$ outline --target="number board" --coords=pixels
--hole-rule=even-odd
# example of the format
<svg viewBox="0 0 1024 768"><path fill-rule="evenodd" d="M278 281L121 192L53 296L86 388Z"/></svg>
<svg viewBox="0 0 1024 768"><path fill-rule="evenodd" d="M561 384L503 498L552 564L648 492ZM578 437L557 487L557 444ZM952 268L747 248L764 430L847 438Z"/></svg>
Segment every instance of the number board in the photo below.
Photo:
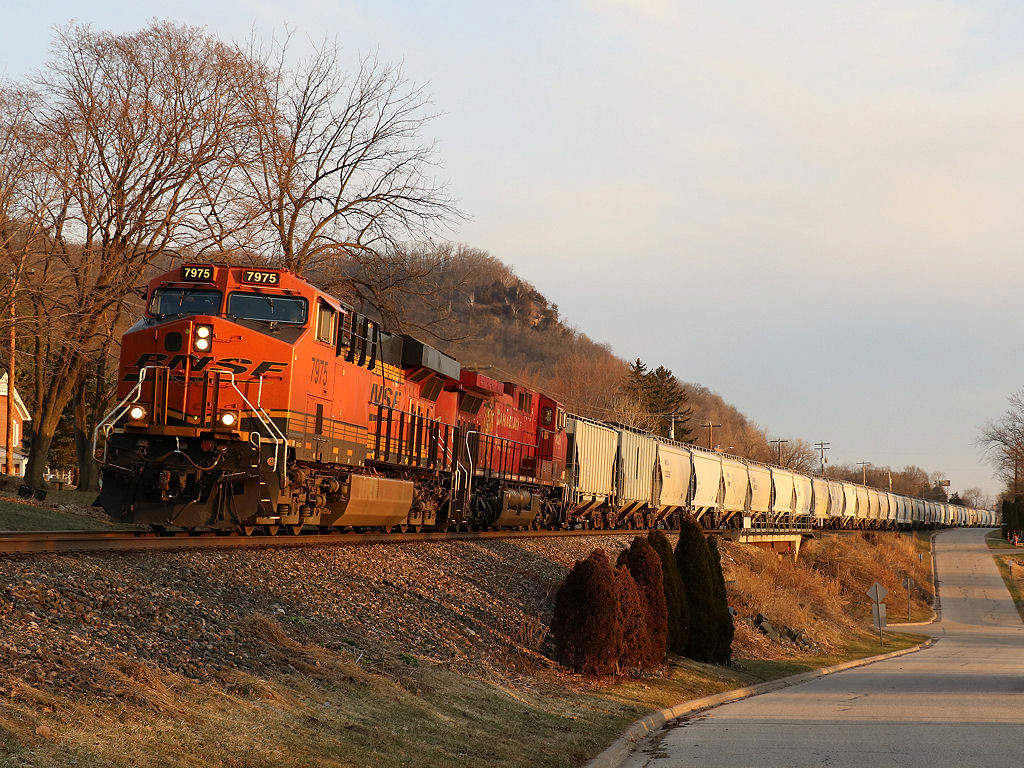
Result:
<svg viewBox="0 0 1024 768"><path fill-rule="evenodd" d="M214 268L211 266L197 265L182 265L182 279L186 281L198 281L209 282L214 280Z"/></svg>
<svg viewBox="0 0 1024 768"><path fill-rule="evenodd" d="M242 274L242 282L246 283L268 285L278 285L280 282L280 274L276 272L260 270L243 269Z"/></svg>

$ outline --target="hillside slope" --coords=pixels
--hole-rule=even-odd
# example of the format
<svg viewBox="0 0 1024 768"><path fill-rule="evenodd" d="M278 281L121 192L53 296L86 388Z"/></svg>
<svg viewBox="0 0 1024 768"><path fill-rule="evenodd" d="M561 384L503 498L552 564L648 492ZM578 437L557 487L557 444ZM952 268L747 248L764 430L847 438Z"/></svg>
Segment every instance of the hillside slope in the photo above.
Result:
<svg viewBox="0 0 1024 768"><path fill-rule="evenodd" d="M373 283L373 289L346 296L364 308L384 305L383 315L387 326L423 337L470 367L489 372L493 377L527 382L557 395L570 411L595 418L629 422L622 394L629 366L608 347L568 324L561 316L557 305L497 258L474 248L447 245L407 255L398 273L391 269L383 286L383 276L363 275L358 284ZM720 434L736 452L762 461L771 458L771 451L764 431L720 396L699 384L685 382L699 377L698 371L675 371L693 411L689 420L692 440L701 437L697 425L708 419L722 426ZM659 360L648 360L650 369L663 363ZM342 290L337 282L331 287Z"/></svg>
<svg viewBox="0 0 1024 768"><path fill-rule="evenodd" d="M557 305L503 262L484 251L462 245L445 244L401 254L377 271L338 276L320 275L313 278L355 304L384 318L386 327L421 337L460 360L465 366L484 371L499 379L521 381L552 393L574 414L635 425L636 405L623 395L630 364L562 318ZM781 463L765 429L713 391L698 383L702 371L685 369L672 372L685 392L691 416L678 424L684 440L708 446L709 434L699 426L708 422L715 424L713 447L757 461ZM869 473L868 484L888 490L891 475L893 490L914 495L943 494L937 482L943 475L912 466L893 468L878 466ZM818 472L818 456L808 441L792 437L782 450L781 465L805 472ZM860 468L836 467L833 474L844 479ZM649 370L663 364L662 360L646 360Z"/></svg>
<svg viewBox="0 0 1024 768"><path fill-rule="evenodd" d="M247 550L173 551L0 558L0 763L27 766L180 766L184 768L299 766L575 766L599 752L627 724L651 709L876 650L862 592L875 579L889 587L891 606L905 605L902 577L910 574L919 585L911 596L915 619L928 614L928 561L919 566L913 539L895 533L875 537L849 536L816 542L797 565L750 546L723 542L723 564L737 620L734 667L724 668L676 659L656 675L595 681L568 673L554 663L549 632L555 592L574 561L601 545L615 558L631 536L585 537ZM778 630L774 637L758 627L759 614Z"/></svg>

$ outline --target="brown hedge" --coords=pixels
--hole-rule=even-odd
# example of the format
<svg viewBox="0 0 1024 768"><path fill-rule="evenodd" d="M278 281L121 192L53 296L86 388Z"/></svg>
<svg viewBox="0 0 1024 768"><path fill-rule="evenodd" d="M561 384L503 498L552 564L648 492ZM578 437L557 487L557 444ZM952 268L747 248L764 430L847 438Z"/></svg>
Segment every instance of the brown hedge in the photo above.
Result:
<svg viewBox="0 0 1024 768"><path fill-rule="evenodd" d="M731 646L735 629L732 615L729 609L720 553L716 537L710 535L707 539L710 556L711 573L714 590L714 619L716 623L714 655L714 662L721 664L728 664L731 660Z"/></svg>
<svg viewBox="0 0 1024 768"><path fill-rule="evenodd" d="M618 672L628 672L644 668L649 644L649 635L647 625L647 607L640 590L626 565L617 568L615 572L622 637L622 645L620 649L618 664Z"/></svg>
<svg viewBox="0 0 1024 768"><path fill-rule="evenodd" d="M586 559L576 562L556 596L552 628L559 660L577 672L599 676L613 672L618 662L623 642L617 579L607 555L603 549L595 549Z"/></svg>
<svg viewBox="0 0 1024 768"><path fill-rule="evenodd" d="M648 541L661 559L664 590L668 615L668 627L667 648L676 653L684 655L689 632L690 615L685 588L681 579L671 543L666 535L661 530L651 530L648 535Z"/></svg>
<svg viewBox="0 0 1024 768"><path fill-rule="evenodd" d="M716 637L719 624L716 620L714 581L711 572L711 556L703 530L695 518L687 514L681 521L679 538L675 550L676 561L686 592L690 613L690 629L685 648L685 655L699 661L714 662L717 657L718 643Z"/></svg>
<svg viewBox="0 0 1024 768"><path fill-rule="evenodd" d="M641 663L645 669L653 669L663 661L667 650L668 616L661 559L658 554L642 536L636 536L629 547L627 559L629 569L644 599L647 629L647 643L641 658Z"/></svg>

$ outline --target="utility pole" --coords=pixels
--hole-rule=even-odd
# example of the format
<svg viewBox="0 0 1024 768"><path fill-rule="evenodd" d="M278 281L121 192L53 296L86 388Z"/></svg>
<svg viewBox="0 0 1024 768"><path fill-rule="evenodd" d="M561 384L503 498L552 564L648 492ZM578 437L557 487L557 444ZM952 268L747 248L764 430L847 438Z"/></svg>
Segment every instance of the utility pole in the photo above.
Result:
<svg viewBox="0 0 1024 768"><path fill-rule="evenodd" d="M4 473L8 475L14 475L13 464L14 460L13 451L13 425L15 362L15 347L16 343L15 326L15 296L17 284L17 273L11 268L9 275L11 282L11 291L9 299L9 354L7 363L7 397L6 408L5 443L6 447Z"/></svg>
<svg viewBox="0 0 1024 768"><path fill-rule="evenodd" d="M768 441L772 444L777 444L778 448L778 464L781 468L782 464L782 445L787 443L790 441L781 439L777 439Z"/></svg>
<svg viewBox="0 0 1024 768"><path fill-rule="evenodd" d="M830 449L830 442L820 441L815 444L815 448L820 452L821 475L824 476L825 472L825 465L826 461L825 456L825 451Z"/></svg>
<svg viewBox="0 0 1024 768"><path fill-rule="evenodd" d="M858 462L855 464L862 466L862 485L866 485L866 467L873 465L869 462Z"/></svg>
<svg viewBox="0 0 1024 768"><path fill-rule="evenodd" d="M706 423L701 425L701 429L705 428L709 429L708 438L708 448L711 449L713 448L713 432L714 428L723 426L720 424L714 424L708 419Z"/></svg>

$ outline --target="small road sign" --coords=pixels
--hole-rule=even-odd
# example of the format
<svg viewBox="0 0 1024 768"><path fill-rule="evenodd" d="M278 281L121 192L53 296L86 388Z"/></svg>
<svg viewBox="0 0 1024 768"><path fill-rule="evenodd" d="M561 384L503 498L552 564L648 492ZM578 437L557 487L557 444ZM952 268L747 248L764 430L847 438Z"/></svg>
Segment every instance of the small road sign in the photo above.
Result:
<svg viewBox="0 0 1024 768"><path fill-rule="evenodd" d="M886 589L880 583L875 582L867 592L867 595L876 603L880 603L884 600L888 593Z"/></svg>
<svg viewBox="0 0 1024 768"><path fill-rule="evenodd" d="M886 607L884 603L874 603L872 607L873 620L874 626L880 630L887 626Z"/></svg>

